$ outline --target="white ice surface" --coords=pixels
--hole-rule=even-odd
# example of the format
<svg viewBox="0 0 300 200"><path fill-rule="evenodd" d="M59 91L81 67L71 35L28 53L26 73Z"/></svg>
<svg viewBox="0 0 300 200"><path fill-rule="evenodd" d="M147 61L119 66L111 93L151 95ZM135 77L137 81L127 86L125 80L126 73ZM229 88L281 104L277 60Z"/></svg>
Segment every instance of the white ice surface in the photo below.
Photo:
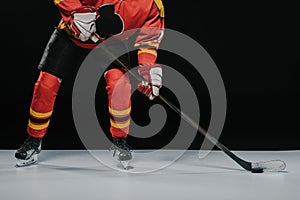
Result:
<svg viewBox="0 0 300 200"><path fill-rule="evenodd" d="M281 200L300 200L300 151L232 151L239 156L248 161L263 161L275 159L280 159L286 162L286 170L282 172L272 172L256 174L243 170L238 164L221 151L212 151L206 157L199 159L197 151L188 150L179 158L182 152L178 151L163 150L154 156L148 151L134 151L134 159L130 164L131 168L127 172L121 169L116 160L112 160L110 151L96 151L90 152L82 150L41 150L38 164L23 168L15 168L14 150L0 150L0 200L7 200L23 199L27 200L68 200L91 200L98 199L109 200L113 199L120 200L202 200Z"/></svg>

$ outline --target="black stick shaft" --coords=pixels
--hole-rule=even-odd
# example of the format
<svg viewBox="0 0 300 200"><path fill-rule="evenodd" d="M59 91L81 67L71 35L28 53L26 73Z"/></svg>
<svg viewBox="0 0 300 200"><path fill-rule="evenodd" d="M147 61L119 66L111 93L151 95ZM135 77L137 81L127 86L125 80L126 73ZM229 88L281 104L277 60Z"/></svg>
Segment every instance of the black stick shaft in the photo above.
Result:
<svg viewBox="0 0 300 200"><path fill-rule="evenodd" d="M251 163L248 162L243 160L230 151L228 148L221 143L219 141L206 131L198 124L186 114L174 105L164 97L160 94L159 97L165 103L178 114L187 122L193 127L197 130L198 133L200 133L216 146L221 150L224 152L231 158L235 161L246 170L251 170Z"/></svg>

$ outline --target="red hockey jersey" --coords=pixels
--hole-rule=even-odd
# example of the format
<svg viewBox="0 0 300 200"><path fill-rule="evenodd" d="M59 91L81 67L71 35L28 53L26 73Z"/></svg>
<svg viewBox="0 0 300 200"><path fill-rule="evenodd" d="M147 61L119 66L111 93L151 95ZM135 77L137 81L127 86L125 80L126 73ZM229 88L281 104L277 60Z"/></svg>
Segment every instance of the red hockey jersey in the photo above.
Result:
<svg viewBox="0 0 300 200"><path fill-rule="evenodd" d="M135 29L139 29L139 33L135 41L135 45L138 49L138 60L139 64L155 63L157 55L157 50L159 46L161 40L163 36L164 24L164 9L163 4L161 0L54 0L55 5L57 6L62 17L62 18L58 26L61 29L63 29L69 33L68 27L66 26L66 22L69 20L71 12L76 9L83 6L92 6L96 8L107 5L113 4L115 9L115 13L121 17L123 24L123 32L118 36L122 39L125 39L131 35L121 34L125 32L127 33L131 30ZM77 39L70 34L70 38L78 45L85 48L93 48L98 46L90 40L83 42ZM149 27L150 28L155 28L150 31Z"/></svg>

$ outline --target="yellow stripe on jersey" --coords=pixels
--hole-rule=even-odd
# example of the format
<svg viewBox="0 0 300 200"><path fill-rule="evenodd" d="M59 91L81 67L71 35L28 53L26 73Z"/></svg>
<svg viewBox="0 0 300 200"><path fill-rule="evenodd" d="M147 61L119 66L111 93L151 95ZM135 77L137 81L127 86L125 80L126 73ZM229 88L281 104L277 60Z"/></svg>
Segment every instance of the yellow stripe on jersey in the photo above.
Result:
<svg viewBox="0 0 300 200"><path fill-rule="evenodd" d="M144 53L148 53L153 55L157 57L157 51L154 49L145 49L143 48L138 50L138 54Z"/></svg>
<svg viewBox="0 0 300 200"><path fill-rule="evenodd" d="M54 4L56 5L63 1L64 0L54 0Z"/></svg>
<svg viewBox="0 0 300 200"><path fill-rule="evenodd" d="M123 110L115 110L110 107L109 106L109 110L110 114L117 116L121 116L130 114L131 110L131 107L127 108L129 109Z"/></svg>
<svg viewBox="0 0 300 200"><path fill-rule="evenodd" d="M160 17L163 18L165 17L165 13L163 4L161 0L154 0L155 3L159 10Z"/></svg>
<svg viewBox="0 0 300 200"><path fill-rule="evenodd" d="M158 49L159 47L159 43L150 41L149 42L141 43L135 43L134 46L135 47L143 46L143 48L147 48L147 47L151 48L152 47Z"/></svg>
<svg viewBox="0 0 300 200"><path fill-rule="evenodd" d="M47 128L49 126L50 120L49 120L44 124L39 125L31 123L30 119L28 122L28 126L33 129L36 130L41 130Z"/></svg>
<svg viewBox="0 0 300 200"><path fill-rule="evenodd" d="M72 34L70 30L66 24L65 23L63 19L61 19L61 21L59 23L59 28L65 31L67 31L65 32L69 35L73 35Z"/></svg>
<svg viewBox="0 0 300 200"><path fill-rule="evenodd" d="M30 115L36 118L49 118L52 114L53 111L48 112L44 113L37 112L35 111L31 108L30 109Z"/></svg>
<svg viewBox="0 0 300 200"><path fill-rule="evenodd" d="M117 123L112 120L110 120L111 126L115 128L120 128L120 129L128 127L130 124L130 120L128 120L124 123Z"/></svg>

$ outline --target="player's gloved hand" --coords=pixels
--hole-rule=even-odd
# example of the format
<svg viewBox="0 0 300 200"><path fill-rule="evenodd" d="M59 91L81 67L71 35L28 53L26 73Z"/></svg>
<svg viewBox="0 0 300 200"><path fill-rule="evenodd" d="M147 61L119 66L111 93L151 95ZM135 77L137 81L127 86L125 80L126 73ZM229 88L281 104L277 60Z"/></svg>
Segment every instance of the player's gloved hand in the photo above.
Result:
<svg viewBox="0 0 300 200"><path fill-rule="evenodd" d="M97 10L91 7L87 7L85 6L72 11L70 19L67 24L72 34L73 35L77 38L84 42L88 40L96 31L96 27L95 22L98 15L98 14Z"/></svg>
<svg viewBox="0 0 300 200"><path fill-rule="evenodd" d="M159 96L159 90L162 86L162 69L160 65L158 64L145 64L139 66L138 72L143 78L143 80L142 81L138 83L138 91L142 92L145 95L151 100L152 100L156 97Z"/></svg>

